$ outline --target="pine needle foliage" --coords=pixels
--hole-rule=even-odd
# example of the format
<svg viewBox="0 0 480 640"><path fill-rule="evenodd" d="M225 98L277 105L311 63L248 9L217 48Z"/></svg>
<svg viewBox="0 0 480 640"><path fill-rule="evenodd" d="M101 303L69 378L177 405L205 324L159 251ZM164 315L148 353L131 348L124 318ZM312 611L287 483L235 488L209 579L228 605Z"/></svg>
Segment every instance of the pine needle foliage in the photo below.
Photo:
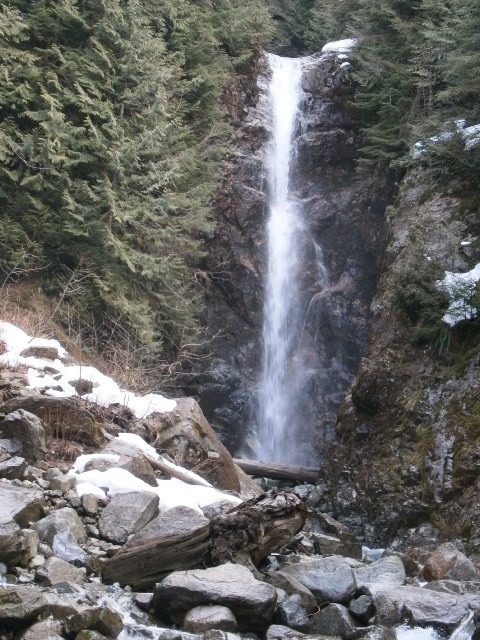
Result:
<svg viewBox="0 0 480 640"><path fill-rule="evenodd" d="M213 229L208 200L216 181L228 134L220 99L225 82L233 70L271 37L272 26L267 10L258 1L222 0L197 2L193 0L11 0L0 9L0 267L6 274L16 271L21 256L28 256L26 263L45 270L52 284L65 269L89 268L91 289L75 302L82 313L118 319L153 353L163 351L174 355L183 340L193 335L201 308L200 292L195 285L195 269L201 257L203 238Z"/></svg>

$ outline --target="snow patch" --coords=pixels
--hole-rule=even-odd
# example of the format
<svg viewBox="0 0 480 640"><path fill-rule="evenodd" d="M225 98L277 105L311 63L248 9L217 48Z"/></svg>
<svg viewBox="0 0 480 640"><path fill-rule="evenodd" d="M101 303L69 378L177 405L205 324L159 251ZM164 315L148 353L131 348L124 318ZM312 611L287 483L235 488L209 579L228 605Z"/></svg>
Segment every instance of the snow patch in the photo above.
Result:
<svg viewBox="0 0 480 640"><path fill-rule="evenodd" d="M465 273L445 272L445 278L436 282L436 285L439 290L448 293L450 300L450 304L446 313L443 317L443 321L452 326L463 320L471 319L477 315L477 310L466 301L473 296L475 292L477 282L480 281L480 262L473 269Z"/></svg>
<svg viewBox="0 0 480 640"><path fill-rule="evenodd" d="M357 39L342 39L344 40L333 41L326 44L322 49L322 53L330 52L334 52L340 54L347 54L355 47L357 43Z"/></svg>
<svg viewBox="0 0 480 640"><path fill-rule="evenodd" d="M113 379L103 374L94 367L79 365L67 365L64 361L68 354L58 341L50 339L33 338L20 329L9 323L0 322L0 338L5 344L5 352L0 355L0 364L5 364L12 367L23 366L28 368L28 388L39 391L43 390L46 395L57 397L70 397L79 395L73 383L80 381L91 383L92 391L81 396L86 400L105 407L115 404L128 408L138 420L144 418L155 412L164 413L172 411L176 405L176 401L166 398L159 394L148 394L144 396L138 396L130 391L122 389ZM52 361L32 356L25 357L20 354L25 350L32 347L45 347L56 349L58 358Z"/></svg>

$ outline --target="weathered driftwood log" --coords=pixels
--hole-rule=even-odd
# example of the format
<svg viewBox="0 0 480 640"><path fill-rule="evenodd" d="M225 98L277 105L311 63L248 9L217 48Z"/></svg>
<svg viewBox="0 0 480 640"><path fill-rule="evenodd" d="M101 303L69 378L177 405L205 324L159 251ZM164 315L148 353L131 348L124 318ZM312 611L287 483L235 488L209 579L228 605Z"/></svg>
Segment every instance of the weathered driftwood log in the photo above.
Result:
<svg viewBox="0 0 480 640"><path fill-rule="evenodd" d="M278 464L259 461L240 459L235 459L234 462L245 472L250 475L263 477L267 477L273 479L284 479L293 480L299 482L306 482L313 483L317 480L319 473L319 468L307 467L292 465Z"/></svg>
<svg viewBox="0 0 480 640"><path fill-rule="evenodd" d="M280 492L272 495L264 495L241 504L227 513L216 516L210 522L198 513L185 507L178 507L160 515L131 539L110 559L105 562L102 572L103 580L108 583L128 584L138 590L150 588L172 571L216 565L230 561L257 564L270 553L288 543L303 526L307 514L302 502L293 494Z"/></svg>
<svg viewBox="0 0 480 640"><path fill-rule="evenodd" d="M212 564L219 564L233 560L244 561L250 559L256 567L261 560L277 549L290 542L295 534L303 527L306 517L306 512L303 502L292 493L280 492L258 497L242 504L225 514L217 516L211 521L210 540L211 538L210 557Z"/></svg>

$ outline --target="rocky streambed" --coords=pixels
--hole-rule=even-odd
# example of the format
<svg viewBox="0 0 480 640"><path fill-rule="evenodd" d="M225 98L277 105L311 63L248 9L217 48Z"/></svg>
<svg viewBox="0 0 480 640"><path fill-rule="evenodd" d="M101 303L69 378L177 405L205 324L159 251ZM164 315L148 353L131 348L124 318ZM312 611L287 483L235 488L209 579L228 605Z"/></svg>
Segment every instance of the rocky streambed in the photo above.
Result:
<svg viewBox="0 0 480 640"><path fill-rule="evenodd" d="M101 640L105 638L171 640L262 638L321 638L383 640L416 638L465 640L480 637L475 625L480 614L480 576L475 565L453 544L406 546L368 552L345 525L323 510L325 485L270 483L268 493L236 467L191 399L177 401L175 409L140 419L118 404L102 409L82 399L48 396L53 387L44 387L42 393L32 387L28 372L5 367L0 372L3 403L0 407L0 627L1 639L54 640ZM44 351L35 373L59 367L55 353L47 365ZM61 452L73 460L58 459ZM175 465L164 454L175 456ZM195 465L197 473L187 471Z"/></svg>

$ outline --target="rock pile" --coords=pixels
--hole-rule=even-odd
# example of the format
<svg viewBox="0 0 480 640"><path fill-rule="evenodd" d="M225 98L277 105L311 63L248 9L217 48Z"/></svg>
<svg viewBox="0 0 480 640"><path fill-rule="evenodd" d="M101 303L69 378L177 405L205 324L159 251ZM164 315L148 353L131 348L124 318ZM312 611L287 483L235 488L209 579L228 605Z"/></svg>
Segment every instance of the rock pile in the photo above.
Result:
<svg viewBox="0 0 480 640"><path fill-rule="evenodd" d="M480 576L474 563L450 542L439 546L432 552L413 548L409 554L394 552L377 553L374 561L363 559L362 547L347 527L320 510L322 486L302 485L243 500L217 490L202 478L165 460L156 466L158 453L135 434L115 438L118 427L106 428L113 416L75 399L78 414L69 413L71 434L75 431L75 415L84 427L80 445L90 442L84 417L89 414L92 432L101 435L102 445L77 460L73 466L64 462L52 465L51 454L53 415L44 413L44 396L18 387L18 379L7 375L2 382L6 402L0 406L0 571L0 631L7 640L103 640L110 638L145 640L234 640L245 639L392 640L400 624L431 628L445 637L466 624L467 632L480 616ZM150 423L140 424L143 435L159 442L162 418L149 417ZM204 490L209 500L176 504L173 499L180 486L190 500ZM214 434L205 430L211 443L187 455L206 456L217 447ZM139 421L122 414L122 428L139 429ZM181 411L182 442L195 442L187 433L185 411ZM184 479L164 480L159 468L181 474ZM246 499L254 486L239 473L239 486L247 486ZM224 468L236 469L228 455L219 448L226 460ZM221 490L219 474L206 474ZM175 416L170 414L166 427L171 435ZM29 399L29 409L19 407L23 398ZM195 406L196 425L201 419Z"/></svg>

